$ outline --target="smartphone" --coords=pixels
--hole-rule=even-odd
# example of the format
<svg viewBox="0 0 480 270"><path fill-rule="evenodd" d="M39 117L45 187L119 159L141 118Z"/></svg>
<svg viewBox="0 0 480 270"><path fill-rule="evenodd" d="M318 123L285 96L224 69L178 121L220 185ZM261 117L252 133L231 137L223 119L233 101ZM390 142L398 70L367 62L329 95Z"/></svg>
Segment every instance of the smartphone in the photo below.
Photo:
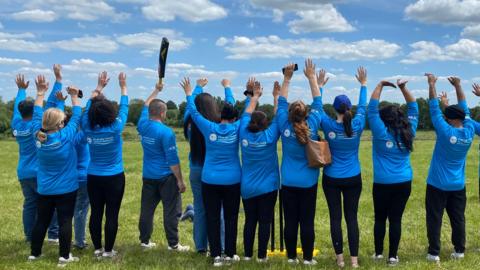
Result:
<svg viewBox="0 0 480 270"><path fill-rule="evenodd" d="M294 70L295 71L299 70L298 69L298 64L295 63ZM282 68L282 74L284 74L285 70L285 68Z"/></svg>
<svg viewBox="0 0 480 270"><path fill-rule="evenodd" d="M80 99L83 98L83 94L82 90L79 90L78 96Z"/></svg>

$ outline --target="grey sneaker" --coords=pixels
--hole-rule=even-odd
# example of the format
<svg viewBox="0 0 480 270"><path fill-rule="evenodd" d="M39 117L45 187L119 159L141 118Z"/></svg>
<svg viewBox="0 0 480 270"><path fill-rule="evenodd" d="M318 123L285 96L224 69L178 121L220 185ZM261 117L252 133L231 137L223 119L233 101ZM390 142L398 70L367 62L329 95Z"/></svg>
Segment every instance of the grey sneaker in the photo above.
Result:
<svg viewBox="0 0 480 270"><path fill-rule="evenodd" d="M390 257L387 262L387 265L393 267L398 265L399 261L398 255L397 257Z"/></svg>
<svg viewBox="0 0 480 270"><path fill-rule="evenodd" d="M118 254L118 252L112 249L110 252L103 252L102 254L102 258L115 258Z"/></svg>
<svg viewBox="0 0 480 270"><path fill-rule="evenodd" d="M458 259L456 260L463 259L464 259L465 256L464 253L460 253L454 252L451 254L451 258L454 259Z"/></svg>
<svg viewBox="0 0 480 270"><path fill-rule="evenodd" d="M427 254L427 258L426 256L427 261L439 263L437 262L440 262L440 257L437 255L435 255Z"/></svg>
<svg viewBox="0 0 480 270"><path fill-rule="evenodd" d="M98 249L94 251L94 257L99 258L101 258L104 251L104 249L102 248L100 249Z"/></svg>
<svg viewBox="0 0 480 270"><path fill-rule="evenodd" d="M69 263L74 262L78 262L79 260L79 258L77 257L73 257L71 253L70 253L68 258L60 257L57 266L60 267L64 267Z"/></svg>
<svg viewBox="0 0 480 270"><path fill-rule="evenodd" d="M177 244L177 245L173 247L169 246L168 249L168 250L180 252L186 252L190 250L190 247L188 246L182 246L181 244Z"/></svg>
<svg viewBox="0 0 480 270"><path fill-rule="evenodd" d="M214 258L213 266L215 267L219 267L223 266L223 261L222 257L218 256Z"/></svg>

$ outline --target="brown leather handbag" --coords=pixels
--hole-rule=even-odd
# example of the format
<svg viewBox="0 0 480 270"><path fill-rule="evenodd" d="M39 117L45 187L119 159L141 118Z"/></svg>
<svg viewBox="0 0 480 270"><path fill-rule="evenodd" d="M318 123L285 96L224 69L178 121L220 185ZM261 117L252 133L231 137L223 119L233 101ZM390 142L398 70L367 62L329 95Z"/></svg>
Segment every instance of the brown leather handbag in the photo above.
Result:
<svg viewBox="0 0 480 270"><path fill-rule="evenodd" d="M308 166L312 168L321 168L330 164L331 164L331 153L329 147L328 140L321 139L318 141L310 139L309 138L309 142L305 145L305 149L308 161Z"/></svg>

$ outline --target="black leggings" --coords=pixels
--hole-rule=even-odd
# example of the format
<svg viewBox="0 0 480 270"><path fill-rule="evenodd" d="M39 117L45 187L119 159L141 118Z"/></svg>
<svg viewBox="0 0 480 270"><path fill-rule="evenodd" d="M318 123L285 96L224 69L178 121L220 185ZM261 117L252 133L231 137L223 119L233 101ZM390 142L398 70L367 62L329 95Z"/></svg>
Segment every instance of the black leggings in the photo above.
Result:
<svg viewBox="0 0 480 270"><path fill-rule="evenodd" d="M244 238L244 248L246 257L253 257L253 248L257 223L259 224L258 237L258 258L266 258L268 242L270 235L270 227L274 213L274 209L277 197L277 190L264 194L243 200L243 204L245 212L245 222L243 234Z"/></svg>
<svg viewBox="0 0 480 270"><path fill-rule="evenodd" d="M39 195L37 203L37 219L32 232L31 251L31 255L36 256L36 257L41 255L44 238L55 210L57 211L57 215L59 227L59 256L65 258L69 258L72 236L72 220L74 212L77 190L69 193L58 195Z"/></svg>
<svg viewBox="0 0 480 270"><path fill-rule="evenodd" d="M284 235L287 253L287 257L294 260L297 256L297 246L298 228L300 224L300 234L303 252L303 256L304 260L312 260L315 236L314 225L314 221L316 208L317 184L308 188L291 187L282 185L282 204L284 209L285 221Z"/></svg>
<svg viewBox="0 0 480 270"><path fill-rule="evenodd" d="M118 228L118 217L123 196L125 187L125 176L123 172L119 174L110 176L104 176L88 175L88 180L87 184L88 192L91 208L91 212L89 226L91 236L94 247L97 250L102 248L102 222L104 211L105 211L106 220L105 225L105 251L110 252L112 251L115 241Z"/></svg>
<svg viewBox="0 0 480 270"><path fill-rule="evenodd" d="M332 242L337 255L343 253L343 239L341 223L342 223L342 194L343 196L343 209L347 227L350 255L355 257L358 256L359 244L359 232L357 216L359 200L362 188L362 183L361 174L353 177L345 178L333 178L323 174L323 179L322 184L329 210L331 233Z"/></svg>
<svg viewBox="0 0 480 270"><path fill-rule="evenodd" d="M401 226L402 216L411 192L411 181L394 184L383 184L373 183L373 197L375 217L374 231L375 253L377 255L383 254L384 244L384 239L386 231L386 221L388 218L389 224L389 258L396 258L401 236Z"/></svg>
<svg viewBox="0 0 480 270"><path fill-rule="evenodd" d="M236 254L237 233L238 217L240 201L240 183L232 185L213 185L202 182L202 194L206 212L207 224L207 232L211 255L214 258L221 255L220 226L220 215L222 207L223 208L225 227L225 254L230 257Z"/></svg>

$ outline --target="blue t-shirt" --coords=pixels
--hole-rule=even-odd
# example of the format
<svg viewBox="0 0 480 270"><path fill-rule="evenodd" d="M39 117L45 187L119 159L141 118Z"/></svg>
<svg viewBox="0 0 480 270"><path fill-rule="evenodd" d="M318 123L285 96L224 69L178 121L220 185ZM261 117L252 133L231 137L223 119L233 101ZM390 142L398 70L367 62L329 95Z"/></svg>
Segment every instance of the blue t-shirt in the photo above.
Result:
<svg viewBox="0 0 480 270"><path fill-rule="evenodd" d="M122 154L122 147L123 143L122 136L122 132L126 123L128 114L128 96L121 96L118 115L114 123L106 127L98 127L91 128L88 117L88 112L91 102L89 100L82 119L82 129L84 134L82 141L88 143L90 154L90 163L88 169L88 174L100 176L109 176L119 174L124 172Z"/></svg>
<svg viewBox="0 0 480 270"><path fill-rule="evenodd" d="M280 134L276 118L273 119L271 124L266 130L254 133L250 132L247 128L251 119L251 113L243 113L240 125L240 140L242 152L242 169L241 192L242 198L247 199L277 190L279 186L279 169L277 151L277 144Z"/></svg>
<svg viewBox="0 0 480 270"><path fill-rule="evenodd" d="M187 108L193 121L197 126L204 137L206 148L206 153L205 160L202 172L202 181L208 184L223 185L230 185L240 183L241 179L241 169L238 152L239 152L239 129L240 125L239 121L232 123L225 124L212 122L204 118L196 109L194 102L193 96L187 96Z"/></svg>
<svg viewBox="0 0 480 270"><path fill-rule="evenodd" d="M142 110L140 118L137 125L137 129L139 133L144 153L143 158L143 177L152 180L164 180L166 176L173 174L169 166L179 165L179 161L175 137L175 134L172 129L160 122L149 119L148 107L144 106Z"/></svg>
<svg viewBox="0 0 480 270"><path fill-rule="evenodd" d="M18 107L19 103L26 99L26 89L19 89L14 103L13 116L11 122L11 127L13 131L13 135L16 139L19 146L19 157L17 169L17 175L20 181L22 180L36 178L37 176L38 165L37 158L37 149L35 144L34 133L40 129L39 123L35 123L31 120L23 120Z"/></svg>
<svg viewBox="0 0 480 270"><path fill-rule="evenodd" d="M382 184L392 184L411 181L413 178L412 168L410 162L410 153L406 147L400 141L400 147L398 147L395 137L387 128L380 117L379 110L379 100L372 98L368 106L368 112L367 116L372 134L372 147L374 182ZM418 110L418 106L416 102L407 102L407 110L408 120L411 126L411 131L414 137L415 136L418 123L418 118L419 114Z"/></svg>
<svg viewBox="0 0 480 270"><path fill-rule="evenodd" d="M224 89L225 98L224 101L232 105L235 105L235 100L232 91L230 87L228 87ZM201 86L197 85L196 86L193 91L192 96L193 101L195 101L196 96L197 96L202 93L203 93L203 89ZM190 152L189 154L189 162L190 168L201 169L202 169L202 165L192 162ZM186 110L184 114L184 122L186 122L190 116L190 114L188 110ZM188 126L187 135L188 136L190 137L191 126Z"/></svg>
<svg viewBox="0 0 480 270"><path fill-rule="evenodd" d="M463 101L459 101L458 105L462 107L464 110L466 114L466 119L471 120L471 122L473 125L475 130L475 134L480 136L480 123L475 120L471 118L469 109L468 108L467 104L465 100L461 100ZM480 165L479 167L479 176L480 174Z"/></svg>
<svg viewBox="0 0 480 270"><path fill-rule="evenodd" d="M428 175L427 179L427 183L439 189L446 191L456 191L464 189L465 185L465 169L466 157L473 140L475 129L471 120L467 118L463 123L463 128L456 128L448 124L444 118L440 109L437 98L429 100L430 115L437 137Z"/></svg>
<svg viewBox="0 0 480 270"><path fill-rule="evenodd" d="M53 133L47 135L47 140L42 143L36 139L36 145L38 149L37 154L39 168L37 178L37 189L39 194L46 195L58 195L72 192L78 189L78 184L77 161L75 146L75 140L82 110L80 106L73 106L72 110L73 114L68 124L64 128L57 132ZM43 113L43 108L35 105L34 110L33 120L36 124L41 125Z"/></svg>
<svg viewBox="0 0 480 270"><path fill-rule="evenodd" d="M323 105L320 112L322 117L321 126L325 138L328 142L332 157L332 163L324 168L323 172L326 175L333 178L346 178L355 176L360 174L361 172L360 162L358 156L358 152L362 133L365 126L366 102L367 88L363 85L360 90L360 95L359 102L356 113L351 122L353 133L352 137L347 137L344 130L343 123L339 123L327 115L323 110Z"/></svg>
<svg viewBox="0 0 480 270"><path fill-rule="evenodd" d="M296 138L294 129L288 119L288 103L286 98L280 95L278 102L277 120L282 140L282 152L281 177L282 185L294 187L306 188L314 186L318 181L319 173L319 168L311 168L310 169L305 151L305 145L300 144ZM312 110L306 120L310 130L310 138L313 140L318 140L319 138L317 131L320 127L321 123L321 117L319 112L321 109L321 97L315 97L311 106Z"/></svg>

